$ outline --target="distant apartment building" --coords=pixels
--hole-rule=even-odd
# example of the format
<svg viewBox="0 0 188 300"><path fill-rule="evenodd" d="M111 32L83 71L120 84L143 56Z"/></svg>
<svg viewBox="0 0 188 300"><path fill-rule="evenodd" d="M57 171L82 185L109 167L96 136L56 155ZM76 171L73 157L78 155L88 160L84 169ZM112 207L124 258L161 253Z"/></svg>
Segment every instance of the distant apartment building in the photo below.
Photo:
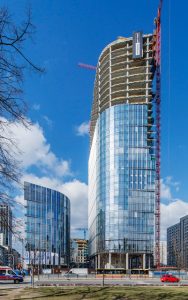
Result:
<svg viewBox="0 0 188 300"><path fill-rule="evenodd" d="M160 262L161 266L166 266L167 264L167 242L165 241L161 241L160 244Z"/></svg>
<svg viewBox="0 0 188 300"><path fill-rule="evenodd" d="M1 246L10 247L11 249L12 245L12 211L10 206L6 204L0 204L0 244Z"/></svg>
<svg viewBox="0 0 188 300"><path fill-rule="evenodd" d="M172 226L167 229L167 265L171 266L175 266L182 269L187 269L188 267L188 214L180 219L180 222Z"/></svg>
<svg viewBox="0 0 188 300"><path fill-rule="evenodd" d="M177 264L176 252L177 253L179 253L180 249L180 224L178 223L168 228L167 229L167 265L170 266L176 266Z"/></svg>
<svg viewBox="0 0 188 300"><path fill-rule="evenodd" d="M182 258L180 262L182 267L187 269L188 267L188 214L180 219L180 253Z"/></svg>
<svg viewBox="0 0 188 300"><path fill-rule="evenodd" d="M28 265L38 265L45 267L65 266L69 265L70 253L70 200L63 194L57 191L41 186L27 182L24 182L24 198L26 202L26 253L26 260Z"/></svg>
<svg viewBox="0 0 188 300"><path fill-rule="evenodd" d="M82 267L86 266L88 259L88 240L82 239L71 239L71 265L73 266Z"/></svg>

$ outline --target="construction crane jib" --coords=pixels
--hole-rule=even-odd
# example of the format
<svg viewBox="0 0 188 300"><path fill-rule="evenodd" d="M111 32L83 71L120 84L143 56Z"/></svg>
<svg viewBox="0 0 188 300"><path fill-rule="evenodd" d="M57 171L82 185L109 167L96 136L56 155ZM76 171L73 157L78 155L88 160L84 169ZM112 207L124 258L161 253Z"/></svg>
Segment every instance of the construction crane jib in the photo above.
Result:
<svg viewBox="0 0 188 300"><path fill-rule="evenodd" d="M84 235L84 240L86 240L86 233L88 229L89 228L76 228L76 230L81 231L83 231Z"/></svg>

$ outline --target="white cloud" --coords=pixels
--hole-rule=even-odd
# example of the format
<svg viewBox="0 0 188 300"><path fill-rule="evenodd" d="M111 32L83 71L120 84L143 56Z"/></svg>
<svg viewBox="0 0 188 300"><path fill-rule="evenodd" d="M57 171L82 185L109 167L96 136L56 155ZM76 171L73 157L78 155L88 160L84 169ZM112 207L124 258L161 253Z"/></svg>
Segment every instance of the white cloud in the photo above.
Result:
<svg viewBox="0 0 188 300"><path fill-rule="evenodd" d="M173 199L173 202L167 204L161 203L161 240L166 240L166 232L167 228L179 222L180 218L188 214L188 202L183 201L179 199Z"/></svg>
<svg viewBox="0 0 188 300"><path fill-rule="evenodd" d="M36 184L41 185L45 187L48 187L52 189L58 189L61 185L61 181L59 179L55 178L51 178L46 176L40 177L37 176L37 175L30 173L25 173L22 178L22 182L27 181Z"/></svg>
<svg viewBox="0 0 188 300"><path fill-rule="evenodd" d="M79 136L84 136L89 134L89 126L90 126L89 122L83 122L83 123L76 127L76 134Z"/></svg>
<svg viewBox="0 0 188 300"><path fill-rule="evenodd" d="M83 227L87 227L87 217L88 213L87 210L88 200L87 202L88 194L88 188L87 184L76 179L74 179L70 181L63 183L60 179L54 178L44 177L46 176L40 177L40 178L35 175L31 174L25 174L22 179L22 181L26 181L56 190L63 193L64 194L70 199L71 205L71 226L72 228Z"/></svg>
<svg viewBox="0 0 188 300"><path fill-rule="evenodd" d="M48 116L44 115L43 118L48 126L51 127L52 127L53 123L53 122Z"/></svg>
<svg viewBox="0 0 188 300"><path fill-rule="evenodd" d="M180 199L173 197L173 190L177 192L178 191L179 191L180 184L178 181L174 181L172 176L167 176L166 178L162 179L161 180L161 197L162 201L161 206L161 240L166 240L166 234L167 228L179 222L181 217L185 216L188 212L188 202L186 202Z"/></svg>
<svg viewBox="0 0 188 300"><path fill-rule="evenodd" d="M35 103L32 107L33 109L37 111L40 110L40 104Z"/></svg>
<svg viewBox="0 0 188 300"><path fill-rule="evenodd" d="M63 160L62 158L58 158L53 152L50 145L45 138L43 130L38 123L32 124L29 129L24 127L20 122L9 123L9 128L5 134L13 137L16 144L20 150L20 153L17 153L17 157L21 162L23 168L27 169L32 166L34 166L44 173L48 173L49 175L54 176L53 175L61 177L67 175L71 175L70 166L70 161Z"/></svg>
<svg viewBox="0 0 188 300"><path fill-rule="evenodd" d="M174 181L172 176L167 176L165 179L167 184L171 186L176 188L180 186L180 183L178 181Z"/></svg>
<svg viewBox="0 0 188 300"><path fill-rule="evenodd" d="M180 183L178 181L174 181L172 176L167 176L166 178L162 179L161 180L161 198L169 200L172 200L172 193L171 189L173 189L177 192L178 192L180 187Z"/></svg>
<svg viewBox="0 0 188 300"><path fill-rule="evenodd" d="M25 202L23 195L22 193L21 195L17 195L14 199L16 205L14 205L14 208L18 210L19 212L20 210L24 211L24 207L26 203Z"/></svg>
<svg viewBox="0 0 188 300"><path fill-rule="evenodd" d="M88 225L87 221L88 217L88 187L86 184L75 179L75 180L63 184L61 192L62 191L63 192L70 198L71 202L71 226L74 228L82 227L86 227L86 229Z"/></svg>
<svg viewBox="0 0 188 300"><path fill-rule="evenodd" d="M172 197L171 193L170 186L164 182L164 179L161 179L161 198L168 199L169 201Z"/></svg>

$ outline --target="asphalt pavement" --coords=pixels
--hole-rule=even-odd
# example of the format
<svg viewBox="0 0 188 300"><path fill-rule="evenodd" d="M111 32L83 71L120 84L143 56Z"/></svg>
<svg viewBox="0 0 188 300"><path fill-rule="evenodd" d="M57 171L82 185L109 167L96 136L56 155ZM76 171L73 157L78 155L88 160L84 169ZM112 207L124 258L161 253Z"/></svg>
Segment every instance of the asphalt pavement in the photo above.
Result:
<svg viewBox="0 0 188 300"><path fill-rule="evenodd" d="M40 280L35 280L35 285L39 286L43 286L48 285L46 286L53 285L61 286L72 285L102 285L103 283L103 282L102 278L70 278L70 279L62 277L58 277L60 278L40 278ZM116 279L106 279L108 278L104 279L104 283L106 285L113 285L130 286L134 285L147 286L147 285L152 286L162 286L169 285L171 286L188 285L188 280L181 280L180 283L162 283L159 278L136 279L136 278L132 279L128 278Z"/></svg>
<svg viewBox="0 0 188 300"><path fill-rule="evenodd" d="M96 278L92 277L86 278L66 278L62 276L56 277L58 276L39 276L35 276L34 281L34 287L41 286L89 286L87 285L94 286L98 286L103 284L103 282L102 278ZM105 285L114 286L118 285L119 286L135 286L133 285L142 286L178 286L183 285L183 286L187 285L188 287L188 280L181 280L180 283L162 283L159 278L145 278L143 279L139 278L135 278L109 279L105 278L104 283ZM28 276L24 278L24 282L19 284L9 283L4 281L0 281L0 289L7 289L11 288L14 289L20 288L27 287L31 286L31 278Z"/></svg>

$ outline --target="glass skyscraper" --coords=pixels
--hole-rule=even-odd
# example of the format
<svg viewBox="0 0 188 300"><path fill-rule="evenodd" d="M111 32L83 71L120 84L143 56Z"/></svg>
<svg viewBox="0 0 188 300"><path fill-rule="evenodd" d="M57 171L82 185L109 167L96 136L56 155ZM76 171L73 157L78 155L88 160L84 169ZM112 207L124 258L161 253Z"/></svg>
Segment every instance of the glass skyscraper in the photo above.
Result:
<svg viewBox="0 0 188 300"><path fill-rule="evenodd" d="M26 239L27 243L26 245L27 257L26 262L30 265L39 265L45 267L69 265L70 253L70 200L63 194L57 191L44 187L30 183L24 181L24 198L26 202Z"/></svg>
<svg viewBox="0 0 188 300"><path fill-rule="evenodd" d="M152 45L153 34L143 35L139 31L129 38L119 38L104 49L101 54L98 62L95 82L90 131L89 183L89 253L94 262L96 267L123 267L127 269L136 268L148 268L152 266L154 255L155 227L155 194L156 170L155 137L154 95L152 91L152 84L155 72Z"/></svg>

